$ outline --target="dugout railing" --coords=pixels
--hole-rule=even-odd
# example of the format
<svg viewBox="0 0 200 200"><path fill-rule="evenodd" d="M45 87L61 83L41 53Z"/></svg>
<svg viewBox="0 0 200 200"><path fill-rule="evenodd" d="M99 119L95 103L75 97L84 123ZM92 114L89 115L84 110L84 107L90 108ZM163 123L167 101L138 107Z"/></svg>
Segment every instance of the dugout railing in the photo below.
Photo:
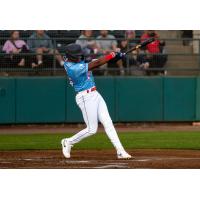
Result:
<svg viewBox="0 0 200 200"><path fill-rule="evenodd" d="M184 38L170 39L164 38L165 46L163 46L160 53L152 54L145 53L145 49L143 49L139 52L132 53L123 60L123 67L124 73L121 73L121 68L116 65L118 64L110 62L108 66L102 68L96 69L95 74L98 75L198 75L200 71L200 40L196 39ZM50 39L53 44L53 54L43 53L43 55L45 58L45 62L44 66L32 68L32 67L26 65L22 67L9 63L9 58L14 54L8 54L2 51L2 48L5 42L10 37L0 37L0 75L22 75L23 73L26 75L38 75L42 72L42 75L64 75L64 71L63 67L59 65L56 60L56 48L63 57L65 54L66 45L70 43L74 42L79 38L75 37L55 37ZM124 50L129 49L134 43L138 43L141 39L137 38L132 41L128 40L124 37L115 37L119 45L123 41L127 40L127 46ZM101 56L103 53L95 53L91 51L87 56L87 60L88 62ZM20 56L25 56L25 58L35 57L38 55L31 51L27 53L19 53ZM148 62L149 60L149 67L145 67L142 62L137 58L143 55ZM32 39L25 37L21 37L22 40L26 41ZM104 39L100 39L92 38L89 40L106 40ZM164 60L160 63L159 59ZM78 40L84 40L83 38Z"/></svg>

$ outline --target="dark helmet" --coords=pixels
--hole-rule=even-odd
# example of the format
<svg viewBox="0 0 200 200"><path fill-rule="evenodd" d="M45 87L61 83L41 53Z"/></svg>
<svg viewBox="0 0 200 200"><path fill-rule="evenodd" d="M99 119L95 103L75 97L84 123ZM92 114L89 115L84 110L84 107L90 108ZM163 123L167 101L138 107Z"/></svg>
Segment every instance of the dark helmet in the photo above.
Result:
<svg viewBox="0 0 200 200"><path fill-rule="evenodd" d="M76 60L83 57L84 56L84 52L81 47L80 45L73 43L66 46L66 58L74 60Z"/></svg>

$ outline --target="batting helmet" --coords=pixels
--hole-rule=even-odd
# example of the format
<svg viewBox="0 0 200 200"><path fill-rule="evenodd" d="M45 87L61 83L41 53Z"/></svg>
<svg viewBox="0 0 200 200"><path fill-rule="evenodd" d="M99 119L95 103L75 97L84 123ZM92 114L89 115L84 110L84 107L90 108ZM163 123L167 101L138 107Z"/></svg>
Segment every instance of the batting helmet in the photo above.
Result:
<svg viewBox="0 0 200 200"><path fill-rule="evenodd" d="M73 43L66 46L66 58L74 60L75 58L75 60L83 57L84 56L84 52L81 47L80 45Z"/></svg>

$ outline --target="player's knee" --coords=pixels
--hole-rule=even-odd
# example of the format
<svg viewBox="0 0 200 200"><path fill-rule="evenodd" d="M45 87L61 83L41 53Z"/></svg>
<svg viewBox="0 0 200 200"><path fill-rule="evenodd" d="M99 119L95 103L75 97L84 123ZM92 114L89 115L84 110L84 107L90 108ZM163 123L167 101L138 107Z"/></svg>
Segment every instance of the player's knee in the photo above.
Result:
<svg viewBox="0 0 200 200"><path fill-rule="evenodd" d="M90 135L93 135L97 133L97 130L96 129L92 129L90 130L89 131Z"/></svg>
<svg viewBox="0 0 200 200"><path fill-rule="evenodd" d="M88 130L89 134L93 135L97 133L97 131L98 127L96 126L88 128Z"/></svg>

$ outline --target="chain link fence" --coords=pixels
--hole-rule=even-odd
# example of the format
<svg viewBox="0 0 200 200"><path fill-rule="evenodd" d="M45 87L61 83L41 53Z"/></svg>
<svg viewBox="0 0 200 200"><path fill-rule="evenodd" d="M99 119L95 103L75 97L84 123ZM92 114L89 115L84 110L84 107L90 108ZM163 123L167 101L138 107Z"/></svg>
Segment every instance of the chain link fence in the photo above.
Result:
<svg viewBox="0 0 200 200"><path fill-rule="evenodd" d="M77 30L67 31L62 30L58 31L44 31L50 37L43 39L35 39L30 36L35 32L29 30L27 31L19 31L21 37L17 40L23 41L23 45L19 47L17 46L20 42L11 41L10 35L10 31L0 31L0 74L4 76L15 75L64 75L65 73L63 66L63 57L65 54L66 47L68 44L76 42L82 45L86 54L85 61L89 62L109 52L110 49L105 49L106 46L114 44L124 52L141 41L140 37L143 32L139 30L133 39L127 38L125 31L109 31L110 34L116 37L107 39L98 37L100 31L93 31L93 35L87 38L79 38L82 32ZM164 38L166 39L158 39L163 42L159 47L159 52L153 53L149 53L146 48L133 52L117 63L112 61L94 71L95 75L103 76L112 75L122 75L120 76L132 75L195 75L199 74L200 68L200 57L199 52L194 52L194 44L196 46L200 44L199 40L195 40L187 38L170 39ZM35 43L44 45L34 47ZM105 48L98 49L101 44ZM14 53L9 49L15 49Z"/></svg>

